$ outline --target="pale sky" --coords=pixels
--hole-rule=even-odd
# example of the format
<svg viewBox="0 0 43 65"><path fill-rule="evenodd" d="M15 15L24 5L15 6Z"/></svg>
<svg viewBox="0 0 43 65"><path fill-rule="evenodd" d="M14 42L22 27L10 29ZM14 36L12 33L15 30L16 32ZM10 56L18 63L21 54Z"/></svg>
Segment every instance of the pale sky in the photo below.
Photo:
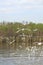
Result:
<svg viewBox="0 0 43 65"><path fill-rule="evenodd" d="M39 23L43 23L43 0L0 0L0 21L23 21L24 20L30 22L28 21L32 21L37 23L41 22Z"/></svg>

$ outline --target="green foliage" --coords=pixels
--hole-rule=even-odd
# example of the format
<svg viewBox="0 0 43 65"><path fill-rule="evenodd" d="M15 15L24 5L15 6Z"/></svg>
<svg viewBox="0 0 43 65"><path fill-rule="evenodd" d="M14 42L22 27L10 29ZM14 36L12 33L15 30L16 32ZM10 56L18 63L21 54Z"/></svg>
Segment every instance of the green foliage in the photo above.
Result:
<svg viewBox="0 0 43 65"><path fill-rule="evenodd" d="M5 34L5 35L12 35L12 34L15 35L17 30L18 31L20 29L24 28L24 29L30 29L31 30L31 34L33 32L33 30L38 29L38 30L43 32L43 24L41 23L36 24L31 22L29 24L26 24L25 25L21 23L16 22L16 23L8 23L6 24L4 23L4 24L0 24L0 32L3 33L3 35ZM29 34L30 33L30 31L26 30L20 32L26 33L25 34ZM4 33L3 32L4 32Z"/></svg>

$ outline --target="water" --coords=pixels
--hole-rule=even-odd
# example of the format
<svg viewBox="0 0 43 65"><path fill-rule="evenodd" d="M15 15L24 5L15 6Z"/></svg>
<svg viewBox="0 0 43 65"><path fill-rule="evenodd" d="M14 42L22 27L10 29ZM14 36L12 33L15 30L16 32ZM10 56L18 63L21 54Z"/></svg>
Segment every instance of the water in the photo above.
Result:
<svg viewBox="0 0 43 65"><path fill-rule="evenodd" d="M10 51L6 50L8 51L4 50L0 50L0 65L43 65L43 46L37 46L39 47L34 46L30 48L28 47L24 49L15 49L17 50L12 52L12 50L8 50Z"/></svg>

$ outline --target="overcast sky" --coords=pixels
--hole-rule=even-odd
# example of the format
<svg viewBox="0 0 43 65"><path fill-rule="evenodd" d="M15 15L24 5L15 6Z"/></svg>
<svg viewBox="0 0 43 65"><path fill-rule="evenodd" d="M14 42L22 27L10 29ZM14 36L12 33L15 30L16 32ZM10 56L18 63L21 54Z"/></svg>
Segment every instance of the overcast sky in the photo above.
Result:
<svg viewBox="0 0 43 65"><path fill-rule="evenodd" d="M7 21L24 21L22 20L28 21L41 22L43 22L43 0L0 0L0 21L4 21L2 20Z"/></svg>

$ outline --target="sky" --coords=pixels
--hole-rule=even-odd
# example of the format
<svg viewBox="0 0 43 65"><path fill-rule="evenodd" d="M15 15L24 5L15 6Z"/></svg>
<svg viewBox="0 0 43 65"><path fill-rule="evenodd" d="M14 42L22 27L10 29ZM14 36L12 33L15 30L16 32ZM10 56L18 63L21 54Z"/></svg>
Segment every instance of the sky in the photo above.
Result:
<svg viewBox="0 0 43 65"><path fill-rule="evenodd" d="M12 20L13 22L16 21L22 22L23 21L28 21L28 22L32 21L36 23L43 23L43 0L0 0L0 22L4 21L8 22L7 21L11 22Z"/></svg>

